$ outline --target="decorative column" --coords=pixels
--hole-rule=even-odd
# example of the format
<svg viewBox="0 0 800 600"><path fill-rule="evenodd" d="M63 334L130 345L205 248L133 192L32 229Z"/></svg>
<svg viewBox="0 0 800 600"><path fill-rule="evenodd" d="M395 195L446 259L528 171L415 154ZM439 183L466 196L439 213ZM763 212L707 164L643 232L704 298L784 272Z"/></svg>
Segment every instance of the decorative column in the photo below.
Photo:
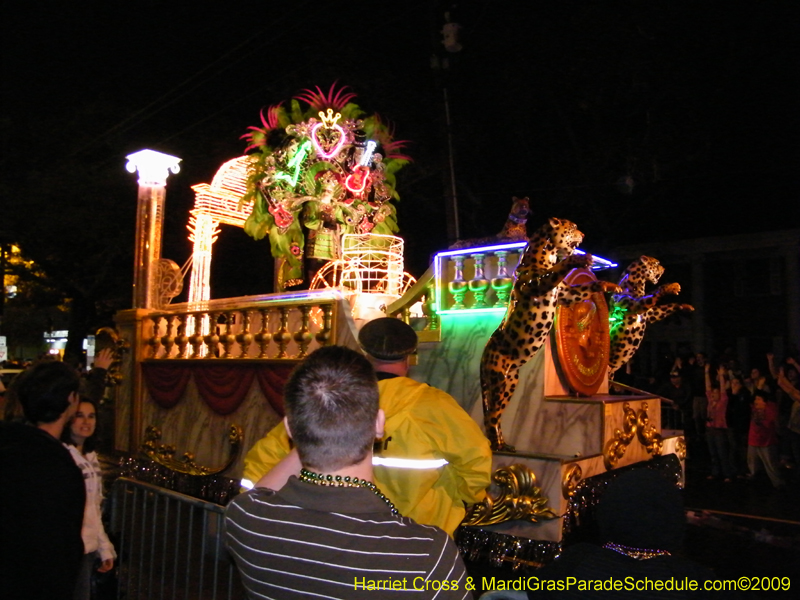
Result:
<svg viewBox="0 0 800 600"><path fill-rule="evenodd" d="M463 278L464 255L455 255L451 258L454 264L454 275L453 280L448 283L448 288L455 301L451 308L456 309L464 309L465 307L463 300L466 293L468 284Z"/></svg>
<svg viewBox="0 0 800 600"><path fill-rule="evenodd" d="M475 301L472 308L485 308L487 305L484 299L488 288L490 284L490 280L485 277L484 272L484 256L481 252L471 255L474 261L475 271L474 278L468 282L468 289L472 292Z"/></svg>
<svg viewBox="0 0 800 600"><path fill-rule="evenodd" d="M507 305L511 289L514 283L514 278L508 275L507 266L507 251L495 251L497 258L497 276L491 280L491 286L496 295L495 307L504 307Z"/></svg>
<svg viewBox="0 0 800 600"><path fill-rule="evenodd" d="M169 172L178 173L180 158L146 149L127 156L128 162L126 167L129 172L133 173L138 171L139 175L135 260L134 261L133 308L155 308L158 304L157 291L154 279L162 248L163 218L166 182Z"/></svg>

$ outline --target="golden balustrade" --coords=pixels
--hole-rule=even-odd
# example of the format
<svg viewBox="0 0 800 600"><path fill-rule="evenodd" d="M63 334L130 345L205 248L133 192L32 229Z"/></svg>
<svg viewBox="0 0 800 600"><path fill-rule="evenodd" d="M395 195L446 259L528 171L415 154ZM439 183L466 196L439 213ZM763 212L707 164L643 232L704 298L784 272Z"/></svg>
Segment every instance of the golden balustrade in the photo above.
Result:
<svg viewBox="0 0 800 600"><path fill-rule="evenodd" d="M145 350L144 358L161 360L182 359L222 360L233 359L302 359L317 347L332 343L335 337L333 330L336 298L322 297L266 304L258 301L227 306L214 306L212 300L205 309L188 310L186 305L173 305L170 309L147 314L143 319L143 346Z"/></svg>

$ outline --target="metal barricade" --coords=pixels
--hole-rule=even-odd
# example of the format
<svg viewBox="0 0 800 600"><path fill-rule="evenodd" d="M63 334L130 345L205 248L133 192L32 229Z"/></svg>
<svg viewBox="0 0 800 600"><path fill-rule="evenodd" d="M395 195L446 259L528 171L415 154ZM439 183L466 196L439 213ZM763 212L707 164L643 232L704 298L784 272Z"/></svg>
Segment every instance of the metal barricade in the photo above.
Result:
<svg viewBox="0 0 800 600"><path fill-rule="evenodd" d="M127 600L141 599L232 600L244 599L246 595L235 566L224 546L223 533L224 507L136 480L120 477L114 483L110 494L111 506L109 533L113 536L118 555L117 598Z"/></svg>
<svg viewBox="0 0 800 600"><path fill-rule="evenodd" d="M683 413L674 402L662 399L661 409L662 421L662 431L667 431L681 433L684 431Z"/></svg>

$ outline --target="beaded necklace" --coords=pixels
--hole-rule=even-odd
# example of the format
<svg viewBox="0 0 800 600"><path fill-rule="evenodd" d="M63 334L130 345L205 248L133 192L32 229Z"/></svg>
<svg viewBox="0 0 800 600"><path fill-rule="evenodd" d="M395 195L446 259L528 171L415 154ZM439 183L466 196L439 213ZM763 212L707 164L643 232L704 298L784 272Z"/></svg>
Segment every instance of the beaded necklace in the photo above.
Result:
<svg viewBox="0 0 800 600"><path fill-rule="evenodd" d="M370 490L388 505L392 514L396 516L400 516L399 512L389 498L385 496L375 484L369 481L355 477L336 475L324 475L302 468L300 472L299 480L311 484L328 487L340 487L363 488Z"/></svg>
<svg viewBox="0 0 800 600"><path fill-rule="evenodd" d="M647 549L624 546L624 545L608 542L602 546L602 547L638 560L646 560L661 556L669 556L672 554L669 551L657 549Z"/></svg>

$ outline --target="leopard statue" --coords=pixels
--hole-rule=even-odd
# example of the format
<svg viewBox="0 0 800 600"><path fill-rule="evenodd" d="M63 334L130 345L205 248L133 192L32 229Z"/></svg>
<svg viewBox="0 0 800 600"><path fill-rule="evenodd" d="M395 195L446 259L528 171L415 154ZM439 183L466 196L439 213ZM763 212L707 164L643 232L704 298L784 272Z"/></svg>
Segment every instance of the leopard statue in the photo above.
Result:
<svg viewBox="0 0 800 600"><path fill-rule="evenodd" d="M528 197L520 198L512 197L512 206L507 219L503 227L499 233L493 236L464 240L460 240L451 245L449 249L471 248L496 244L525 240L527 239L526 225L528 217L531 213Z"/></svg>
<svg viewBox="0 0 800 600"><path fill-rule="evenodd" d="M611 376L631 359L641 344L647 324L657 322L678 311L692 312L694 309L691 305L674 303L658 305L659 299L666 295L678 295L681 290L680 284L673 283L660 286L650 295L645 295L646 282L657 284L665 269L657 259L643 255L628 266L619 282L621 292L611 296L609 307L610 333L609 376Z"/></svg>
<svg viewBox="0 0 800 600"><path fill-rule="evenodd" d="M593 292L612 292L620 290L616 284L599 281L584 285L570 286L562 281L573 268L585 268L592 264L592 256L572 254L584 237L573 222L552 218L532 235L523 253L515 274L515 280L505 318L486 344L481 358L480 375L486 434L494 450L514 451L514 447L505 443L500 425L501 417L518 384L520 368L533 357L545 342L552 327L557 303L568 304L587 299ZM568 255L559 261L559 255Z"/></svg>

